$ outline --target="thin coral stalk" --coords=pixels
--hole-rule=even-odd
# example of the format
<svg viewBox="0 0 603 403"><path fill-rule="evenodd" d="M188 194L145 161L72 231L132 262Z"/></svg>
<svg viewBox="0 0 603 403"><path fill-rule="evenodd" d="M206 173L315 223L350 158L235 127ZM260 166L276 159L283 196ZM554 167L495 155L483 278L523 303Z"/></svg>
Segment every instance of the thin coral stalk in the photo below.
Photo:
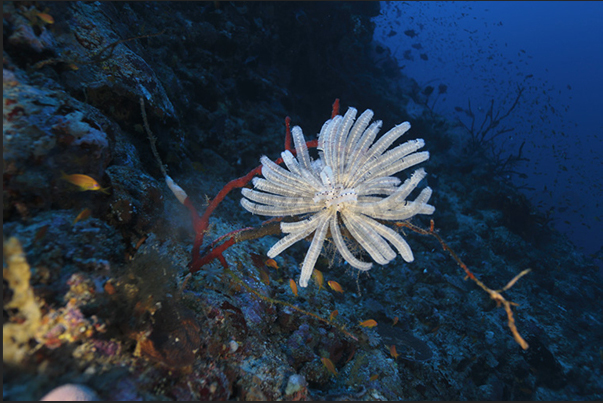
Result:
<svg viewBox="0 0 603 403"><path fill-rule="evenodd" d="M513 278L506 286L499 290L493 290L487 286L482 282L470 271L466 265L439 235L434 229L435 225L432 219L429 231L407 222L400 222L399 225L410 229L420 234L433 236L439 241L442 246L465 272L468 278L472 280L481 288L489 294L491 298L497 303L497 306L503 305L507 314L508 320L508 325L516 342L525 350L530 346L520 335L516 327L511 305L519 305L515 303L507 300L500 294L509 289L523 276L531 271L531 269L524 270Z"/></svg>

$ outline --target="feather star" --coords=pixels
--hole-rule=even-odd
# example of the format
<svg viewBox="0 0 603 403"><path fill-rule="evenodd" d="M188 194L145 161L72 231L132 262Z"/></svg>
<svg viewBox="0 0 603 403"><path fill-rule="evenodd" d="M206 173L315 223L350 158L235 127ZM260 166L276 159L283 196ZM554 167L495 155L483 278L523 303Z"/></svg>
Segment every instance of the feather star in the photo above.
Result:
<svg viewBox="0 0 603 403"><path fill-rule="evenodd" d="M295 126L292 130L293 141L297 152L297 158L288 150L281 154L287 169L278 165L265 156L261 157L263 178L253 178L254 189L242 188L241 205L252 213L265 216L301 216L302 220L295 222L281 222L281 231L287 235L274 244L268 252L268 257L273 258L297 242L315 233L304 260L299 281L301 288L307 285L329 230L335 246L345 261L355 268L366 272L372 267L372 263L359 260L349 249L342 233L343 227L377 264L385 265L395 258L396 254L388 242L395 248L405 261L410 262L414 260L411 248L399 233L378 221L396 221L407 220L418 214L432 214L436 208L428 204L432 191L428 186L412 201L405 200L427 174L422 168L417 170L404 182L392 175L429 159L429 152L416 152L425 145L422 139L411 140L391 149L387 150L395 141L410 129L410 124L406 122L396 126L375 141L382 124L380 120L369 124L373 116L373 111L367 110L356 119L357 109L350 108L344 116L338 115L325 122L318 136L318 159L314 160L310 157L301 127Z"/></svg>

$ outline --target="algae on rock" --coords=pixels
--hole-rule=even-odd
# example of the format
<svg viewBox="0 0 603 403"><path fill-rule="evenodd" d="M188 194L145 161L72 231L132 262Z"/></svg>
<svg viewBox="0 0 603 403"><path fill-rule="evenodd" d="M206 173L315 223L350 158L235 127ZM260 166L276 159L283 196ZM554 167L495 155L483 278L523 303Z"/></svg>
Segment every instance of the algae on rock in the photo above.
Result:
<svg viewBox="0 0 603 403"><path fill-rule="evenodd" d="M3 328L3 363L18 365L23 361L28 351L28 342L39 328L42 316L39 304L36 302L33 290L30 284L31 272L19 240L14 236L4 241L3 250L4 259L3 278L8 284L12 292L12 299L5 305L6 309L17 309L24 320L20 323L4 323Z"/></svg>

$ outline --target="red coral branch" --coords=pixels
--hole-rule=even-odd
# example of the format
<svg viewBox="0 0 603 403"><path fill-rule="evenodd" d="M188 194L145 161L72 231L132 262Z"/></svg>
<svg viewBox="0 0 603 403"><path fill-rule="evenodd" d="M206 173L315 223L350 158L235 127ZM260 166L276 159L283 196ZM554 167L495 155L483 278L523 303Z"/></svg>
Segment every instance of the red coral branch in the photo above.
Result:
<svg viewBox="0 0 603 403"><path fill-rule="evenodd" d="M340 105L339 100L339 98L337 98L332 105L332 110L331 119L332 119L337 115L339 114Z"/></svg>
<svg viewBox="0 0 603 403"><path fill-rule="evenodd" d="M190 211L195 232L195 238L192 253L192 260L189 269L192 274L199 271L202 266L210 262L216 258L226 267L226 262L221 253L235 243L234 234L243 230L234 231L223 237L232 236L228 240L213 249L214 244L210 245L209 252L201 256L200 251L203 242L204 236L209 226L209 218L213 212L231 190L244 187L251 181L254 176L261 174L261 170L262 166L258 166L242 177L233 180L227 183L209 204L202 216L200 217L196 209L188 197L185 199L184 204ZM285 119L286 132L285 139L285 149L296 155L296 150L292 148L292 140L290 124L291 118L287 116ZM331 119L339 113L339 99L336 99L332 107ZM318 140L307 141L305 145L309 148L317 147ZM280 164L284 161L279 157L274 163Z"/></svg>
<svg viewBox="0 0 603 403"><path fill-rule="evenodd" d="M293 151L291 142L292 140L290 127L291 119L288 115L285 119L286 132L285 143L285 150Z"/></svg>
<svg viewBox="0 0 603 403"><path fill-rule="evenodd" d="M208 262L201 263L206 260L201 260L199 256L200 249L206 232L209 225L209 218L218 205L231 190L242 187L249 183L254 176L261 173L261 166L258 166L244 176L228 182L209 204L203 215L200 218L197 211L188 197L185 201L185 205L190 211L193 222L195 233L195 238L192 253L192 262L190 268L191 273L198 271L202 265ZM214 256L211 260L218 256Z"/></svg>

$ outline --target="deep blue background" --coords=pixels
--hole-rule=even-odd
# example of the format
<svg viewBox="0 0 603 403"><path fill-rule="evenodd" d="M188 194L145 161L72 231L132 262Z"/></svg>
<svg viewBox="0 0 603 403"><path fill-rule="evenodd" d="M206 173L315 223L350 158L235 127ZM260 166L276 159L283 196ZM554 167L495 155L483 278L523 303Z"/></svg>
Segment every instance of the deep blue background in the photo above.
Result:
<svg viewBox="0 0 603 403"><path fill-rule="evenodd" d="M602 267L603 218L603 102L603 2L486 2L382 2L382 15L374 19L377 24L375 39L387 45L399 61L403 73L415 79L423 86L448 84L448 93L438 99L434 110L451 118L463 118L469 123L465 115L454 110L455 106L466 107L469 97L474 112L488 107L491 99L503 107L513 100L517 84L524 84L527 88L518 107L503 124L516 130L503 139L505 149L514 153L525 138L524 156L531 160L517 167L527 178L513 177L516 184L526 186L526 193L541 211L548 211L556 228L563 232L587 254L596 254ZM404 34L408 30L415 30L415 37ZM413 44L420 44L422 49L412 48ZM427 60L420 58L421 53L427 55ZM482 115L476 113L479 122Z"/></svg>

